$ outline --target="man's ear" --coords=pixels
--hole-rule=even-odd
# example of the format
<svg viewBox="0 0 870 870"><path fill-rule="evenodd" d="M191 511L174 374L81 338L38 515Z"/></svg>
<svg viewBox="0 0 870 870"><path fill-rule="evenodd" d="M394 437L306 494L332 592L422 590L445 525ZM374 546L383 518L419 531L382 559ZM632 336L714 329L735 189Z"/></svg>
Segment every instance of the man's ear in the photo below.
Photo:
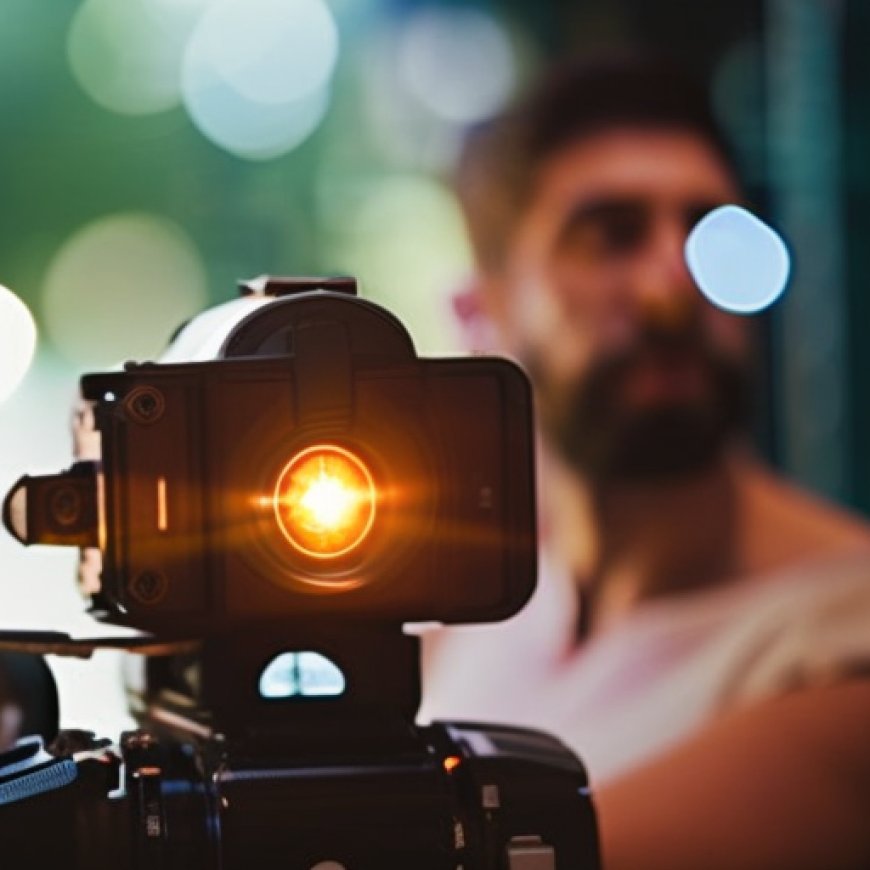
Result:
<svg viewBox="0 0 870 870"><path fill-rule="evenodd" d="M463 348L472 353L490 353L499 352L503 344L496 324L491 315L491 295L493 291L491 280L479 274L475 274L468 277L452 294L451 300L459 335Z"/></svg>

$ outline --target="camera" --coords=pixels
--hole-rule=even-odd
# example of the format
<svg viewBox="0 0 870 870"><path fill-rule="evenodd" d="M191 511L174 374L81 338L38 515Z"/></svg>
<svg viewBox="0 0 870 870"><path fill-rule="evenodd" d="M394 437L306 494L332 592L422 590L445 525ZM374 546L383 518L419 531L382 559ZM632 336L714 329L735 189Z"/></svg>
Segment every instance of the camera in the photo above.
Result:
<svg viewBox="0 0 870 870"><path fill-rule="evenodd" d="M114 643L143 652L144 671L130 693L140 729L123 734L117 745L89 734L62 732L47 750L37 739L22 740L0 760L0 824L6 867L40 866L170 868L274 867L325 870L372 868L559 870L598 867L595 819L584 767L559 741L533 730L471 723L414 724L420 699L419 640L402 626L419 622L457 623L501 620L519 611L534 590L536 563L532 412L529 384L519 367L499 358L420 359L404 326L388 311L357 296L354 279L271 279L243 288L267 297L226 335L216 359L199 362L127 364L123 371L85 375L80 386L93 411L102 457L55 475L20 478L4 500L3 523L23 543L99 548L103 567L91 607L98 620L139 629L142 636ZM80 652L113 643L109 638L78 642L57 633L5 632L0 640L8 648Z"/></svg>

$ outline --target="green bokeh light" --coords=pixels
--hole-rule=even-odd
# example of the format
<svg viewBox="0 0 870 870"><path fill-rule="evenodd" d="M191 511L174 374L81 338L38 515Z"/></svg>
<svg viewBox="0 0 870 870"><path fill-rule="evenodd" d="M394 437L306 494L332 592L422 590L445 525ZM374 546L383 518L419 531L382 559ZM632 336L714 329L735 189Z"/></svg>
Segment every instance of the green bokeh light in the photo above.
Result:
<svg viewBox="0 0 870 870"><path fill-rule="evenodd" d="M80 368L112 366L129 359L154 359L178 325L204 306L207 297L205 271L200 255L183 230L165 219L141 213L111 215L88 225L74 234L58 252L47 274L42 300L43 323L57 351Z"/></svg>
<svg viewBox="0 0 870 870"><path fill-rule="evenodd" d="M371 186L368 194L361 197L355 209L336 219L334 255L343 268L361 279L364 293L392 310L411 330L419 352L447 351L452 328L449 311L449 295L466 276L470 268L470 253L459 208L453 195L440 184L424 176L401 175L382 179Z"/></svg>
<svg viewBox="0 0 870 870"><path fill-rule="evenodd" d="M67 47L71 69L84 91L101 106L115 112L134 115L165 111L179 105L181 63L190 34L208 0L101 0L85 0L77 10L70 26Z"/></svg>

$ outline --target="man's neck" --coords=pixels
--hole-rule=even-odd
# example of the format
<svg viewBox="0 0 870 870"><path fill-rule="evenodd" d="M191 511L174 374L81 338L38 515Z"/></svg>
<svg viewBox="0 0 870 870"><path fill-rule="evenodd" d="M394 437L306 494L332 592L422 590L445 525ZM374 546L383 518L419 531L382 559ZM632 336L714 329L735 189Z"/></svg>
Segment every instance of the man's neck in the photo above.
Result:
<svg viewBox="0 0 870 870"><path fill-rule="evenodd" d="M870 525L864 520L794 487L741 452L730 454L702 474L658 484L594 487L546 456L542 465L548 494L548 536L553 547L576 578L582 600L580 632L584 637L616 622L643 601L697 589L714 587L736 579L763 578L800 563L851 553L870 559Z"/></svg>
<svg viewBox="0 0 870 870"><path fill-rule="evenodd" d="M584 626L594 632L615 621L643 600L723 583L735 574L735 486L729 465L724 461L697 474L661 482L593 486L566 472L556 474L557 509L551 523L555 546L567 555L571 569L582 586L586 610Z"/></svg>

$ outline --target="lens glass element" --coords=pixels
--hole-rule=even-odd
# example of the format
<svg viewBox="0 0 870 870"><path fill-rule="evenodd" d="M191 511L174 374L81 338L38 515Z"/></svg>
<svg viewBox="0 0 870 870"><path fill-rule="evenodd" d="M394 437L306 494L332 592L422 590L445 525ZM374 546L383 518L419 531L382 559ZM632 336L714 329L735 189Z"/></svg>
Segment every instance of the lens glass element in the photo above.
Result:
<svg viewBox="0 0 870 870"><path fill-rule="evenodd" d="M349 553L366 538L374 522L376 503L376 493L372 476L362 461L350 451L335 445L316 445L301 451L286 464L278 478L273 500L275 513L281 531L292 546L308 556L324 559L334 558Z"/></svg>

